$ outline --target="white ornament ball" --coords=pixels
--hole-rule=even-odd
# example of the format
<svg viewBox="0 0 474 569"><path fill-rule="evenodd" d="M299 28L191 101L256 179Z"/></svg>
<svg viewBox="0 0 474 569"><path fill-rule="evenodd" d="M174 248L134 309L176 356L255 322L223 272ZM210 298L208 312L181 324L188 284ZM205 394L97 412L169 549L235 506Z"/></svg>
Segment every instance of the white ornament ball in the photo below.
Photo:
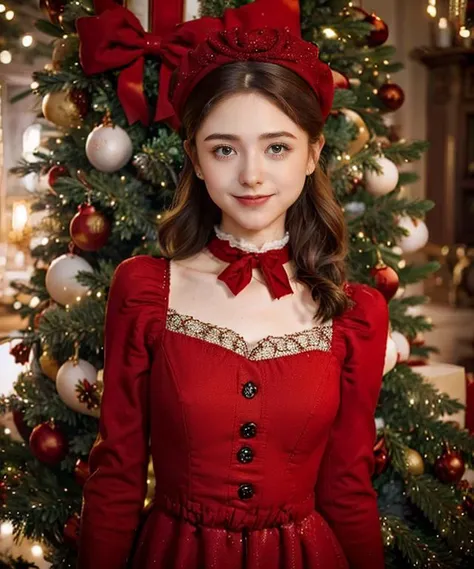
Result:
<svg viewBox="0 0 474 569"><path fill-rule="evenodd" d="M389 335L387 339L384 368L383 375L387 374L389 372L396 366L398 358L398 353L397 346L391 336Z"/></svg>
<svg viewBox="0 0 474 569"><path fill-rule="evenodd" d="M87 138L85 149L87 157L90 162L97 170L108 173L117 171L128 163L132 157L133 149L132 142L126 131L117 126L100 125L92 130Z"/></svg>
<svg viewBox="0 0 474 569"><path fill-rule="evenodd" d="M377 157L376 161L382 170L381 175L374 171L366 171L364 175L366 188L369 193L375 196L382 196L387 194L395 189L398 183L399 177L398 167L391 161L384 157Z"/></svg>
<svg viewBox="0 0 474 569"><path fill-rule="evenodd" d="M381 417L375 417L375 426L377 431L382 430L385 426L385 422L383 418Z"/></svg>
<svg viewBox="0 0 474 569"><path fill-rule="evenodd" d="M352 220L361 215L365 212L366 208L365 204L361 202L348 202L344 207L345 214L348 220Z"/></svg>
<svg viewBox="0 0 474 569"><path fill-rule="evenodd" d="M393 331L391 334L392 339L395 343L397 348L398 356L398 362L404 362L408 361L410 354L410 345L407 339L404 335L397 331Z"/></svg>
<svg viewBox="0 0 474 569"><path fill-rule="evenodd" d="M68 360L59 368L56 379L56 388L59 395L66 405L75 411L88 415L97 417L99 414L99 409L88 409L87 404L79 401L78 396L79 395L77 390L79 383L85 379L91 384L97 383L97 371L94 366L85 360L79 359L78 361Z"/></svg>
<svg viewBox="0 0 474 569"><path fill-rule="evenodd" d="M79 271L84 271L93 272L93 269L89 263L80 256L68 253L61 256L51 262L46 274L46 288L52 299L61 305L72 304L78 301L86 294L89 288L79 283L76 277Z"/></svg>
<svg viewBox="0 0 474 569"><path fill-rule="evenodd" d="M418 219L414 220L408 216L402 216L398 221L398 226L404 228L409 232L409 236L403 236L398 238L397 241L398 246L402 249L403 253L412 253L422 248L427 244L429 237L428 229L424 221Z"/></svg>

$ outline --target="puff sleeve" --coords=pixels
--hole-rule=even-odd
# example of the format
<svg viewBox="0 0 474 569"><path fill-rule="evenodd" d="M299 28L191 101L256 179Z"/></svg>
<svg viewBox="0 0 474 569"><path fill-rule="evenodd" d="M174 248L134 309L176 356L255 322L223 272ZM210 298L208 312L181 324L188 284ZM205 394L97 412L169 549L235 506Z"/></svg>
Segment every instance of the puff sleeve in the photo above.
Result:
<svg viewBox="0 0 474 569"><path fill-rule="evenodd" d="M117 268L113 276L106 309L104 339L104 384L98 435L89 456L90 475L84 485L79 540L78 569L125 569L131 550L135 533L140 521L147 489L146 481L149 451L149 411L147 407L147 396L150 366L150 358L147 346L148 329L150 321L150 292L148 283L150 279L150 258L139 256L124 260Z"/></svg>
<svg viewBox="0 0 474 569"><path fill-rule="evenodd" d="M325 518L338 538L351 569L384 569L384 551L377 505L377 495L370 481L374 471L374 455L373 450L376 434L374 415L381 388L389 320L386 300L379 291L366 285L350 284L348 291L355 305L334 322L334 349L341 355L342 367L340 404L324 453L315 489L316 501L315 506Z"/></svg>

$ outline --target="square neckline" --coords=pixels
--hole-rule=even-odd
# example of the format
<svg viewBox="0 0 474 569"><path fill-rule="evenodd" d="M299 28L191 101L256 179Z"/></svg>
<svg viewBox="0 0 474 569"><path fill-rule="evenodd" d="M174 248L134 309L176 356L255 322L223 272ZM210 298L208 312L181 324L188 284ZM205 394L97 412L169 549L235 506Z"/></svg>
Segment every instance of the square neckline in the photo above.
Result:
<svg viewBox="0 0 474 569"><path fill-rule="evenodd" d="M255 342L249 344L242 334L230 328L206 321L189 314L183 313L171 307L169 303L171 287L171 260L167 258L166 269L166 287L167 291L166 322L165 326L166 330L183 334L209 344L213 344L238 354L249 360L268 359L316 350L323 351L330 351L333 333L333 322L332 318L323 323L317 324L308 329L281 335L275 335L269 334ZM266 357L270 352L272 347L275 353L272 357ZM299 344L301 351L294 351ZM204 331L209 339L202 337Z"/></svg>

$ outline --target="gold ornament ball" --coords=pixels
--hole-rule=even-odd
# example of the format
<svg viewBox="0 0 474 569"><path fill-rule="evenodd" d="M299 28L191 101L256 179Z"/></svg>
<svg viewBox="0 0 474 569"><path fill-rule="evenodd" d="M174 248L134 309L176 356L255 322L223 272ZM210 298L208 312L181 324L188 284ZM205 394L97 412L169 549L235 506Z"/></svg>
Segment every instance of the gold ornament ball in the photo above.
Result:
<svg viewBox="0 0 474 569"><path fill-rule="evenodd" d="M341 111L349 122L351 122L355 124L358 130L358 134L356 138L350 142L348 147L347 152L351 157L360 152L369 141L370 139L370 132L367 126L360 115L354 111L349 109L342 109Z"/></svg>
<svg viewBox="0 0 474 569"><path fill-rule="evenodd" d="M56 381L57 374L60 367L58 362L53 358L47 350L44 350L42 354L39 359L40 366L43 373L49 378L53 381Z"/></svg>
<svg viewBox="0 0 474 569"><path fill-rule="evenodd" d="M42 105L42 110L46 119L59 126L67 128L74 128L79 127L82 123L82 119L79 111L77 107L69 97L69 93L65 91L60 91L58 92L49 93L43 98Z"/></svg>
<svg viewBox="0 0 474 569"><path fill-rule="evenodd" d="M422 456L414 449L408 449L405 453L405 462L409 473L416 476L422 475L424 472L424 464Z"/></svg>
<svg viewBox="0 0 474 569"><path fill-rule="evenodd" d="M70 35L58 39L54 42L54 46L52 56L52 68L55 70L60 70L65 59L76 53L78 46L78 38Z"/></svg>

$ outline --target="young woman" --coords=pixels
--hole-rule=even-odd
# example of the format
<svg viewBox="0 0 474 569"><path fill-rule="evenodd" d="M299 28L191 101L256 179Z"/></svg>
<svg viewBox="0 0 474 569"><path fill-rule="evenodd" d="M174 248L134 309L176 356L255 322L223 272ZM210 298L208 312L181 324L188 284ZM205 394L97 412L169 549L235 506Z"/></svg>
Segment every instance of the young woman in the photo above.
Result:
<svg viewBox="0 0 474 569"><path fill-rule="evenodd" d="M123 261L115 273L109 295L106 323L104 386L99 437L90 455L91 475L84 488L79 569L285 569L383 569L384 558L376 496L371 483L375 434L374 413L380 390L388 325L387 305L381 294L369 286L347 283L344 264L347 248L343 215L318 160L324 143L322 131L334 90L330 69L317 58L317 48L282 28L253 30L250 26L259 15L255 3L230 12L205 37L183 52L172 79L170 99L181 123L187 157L173 206L160 225L159 236L164 258L140 256ZM148 454L152 453L157 493L144 516ZM240 18L241 27L229 26L231 18Z"/></svg>

